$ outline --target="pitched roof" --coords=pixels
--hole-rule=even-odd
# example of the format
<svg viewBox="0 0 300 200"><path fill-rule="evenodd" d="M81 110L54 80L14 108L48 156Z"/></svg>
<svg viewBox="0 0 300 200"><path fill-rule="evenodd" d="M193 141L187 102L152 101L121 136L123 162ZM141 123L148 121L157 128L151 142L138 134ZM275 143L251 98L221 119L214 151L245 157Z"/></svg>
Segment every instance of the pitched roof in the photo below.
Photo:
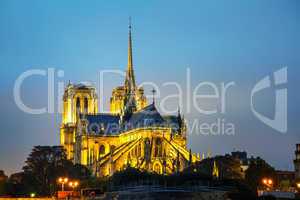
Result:
<svg viewBox="0 0 300 200"><path fill-rule="evenodd" d="M106 113L96 114L81 115L80 118L87 120L88 124L87 128L89 133L92 133L98 135L116 135L122 132L132 130L137 128L152 127L171 127L173 131L177 132L180 128L180 122L177 116L173 115L162 116L156 108L154 104L151 104L138 111L133 113L129 118L129 119L125 121L120 125L120 116Z"/></svg>
<svg viewBox="0 0 300 200"><path fill-rule="evenodd" d="M179 116L173 115L166 115L164 116L163 117L163 118L168 126L172 128L172 130L178 132L181 127L181 122L179 118L177 117Z"/></svg>
<svg viewBox="0 0 300 200"><path fill-rule="evenodd" d="M144 108L132 114L132 115L127 122L127 127L125 130L137 128L153 126L158 127L164 127L166 126L165 122L163 118L157 110L154 104L150 104Z"/></svg>
<svg viewBox="0 0 300 200"><path fill-rule="evenodd" d="M89 133L93 133L97 135L115 135L119 133L120 131L119 123L120 117L117 115L108 114L104 113L100 113L102 114L95 114L82 115L82 117L80 118L87 120L88 122L88 131Z"/></svg>

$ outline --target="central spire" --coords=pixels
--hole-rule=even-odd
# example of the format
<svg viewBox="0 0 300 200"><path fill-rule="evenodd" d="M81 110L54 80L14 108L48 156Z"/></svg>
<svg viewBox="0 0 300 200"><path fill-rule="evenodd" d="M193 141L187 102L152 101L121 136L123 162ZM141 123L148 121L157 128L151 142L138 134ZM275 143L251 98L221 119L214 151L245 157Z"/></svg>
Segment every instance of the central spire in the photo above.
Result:
<svg viewBox="0 0 300 200"><path fill-rule="evenodd" d="M125 81L125 95L123 113L123 117L125 120L130 118L131 114L135 111L136 111L136 101L135 97L136 87L134 73L133 69L132 54L132 48L131 29L131 20L129 17L129 29L128 48L128 63Z"/></svg>
<svg viewBox="0 0 300 200"><path fill-rule="evenodd" d="M128 47L128 69L126 70L130 71L134 70L132 69L133 65L132 60L132 45L131 30L132 26L131 25L131 18L129 18L129 32Z"/></svg>
<svg viewBox="0 0 300 200"><path fill-rule="evenodd" d="M131 29L132 29L131 22L131 18L129 18L129 30L128 47L128 62L126 76L125 83L125 87L128 92L132 92L134 91L136 87L134 74L132 56L132 46Z"/></svg>

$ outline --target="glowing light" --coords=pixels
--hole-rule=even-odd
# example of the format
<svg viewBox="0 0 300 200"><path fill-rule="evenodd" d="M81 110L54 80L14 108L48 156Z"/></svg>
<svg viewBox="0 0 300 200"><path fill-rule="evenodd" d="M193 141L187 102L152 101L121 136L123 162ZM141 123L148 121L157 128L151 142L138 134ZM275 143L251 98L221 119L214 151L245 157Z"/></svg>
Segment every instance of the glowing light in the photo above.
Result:
<svg viewBox="0 0 300 200"><path fill-rule="evenodd" d="M270 185L274 184L273 183L273 182L270 178L268 181L269 186Z"/></svg>
<svg viewBox="0 0 300 200"><path fill-rule="evenodd" d="M66 177L60 177L58 180L59 184L60 183L62 187L62 191L64 191L64 183L65 185L68 181L68 178Z"/></svg>
<svg viewBox="0 0 300 200"><path fill-rule="evenodd" d="M273 180L269 178L264 178L263 180L262 178L262 183L267 186L270 187L272 187L273 183Z"/></svg>
<svg viewBox="0 0 300 200"><path fill-rule="evenodd" d="M75 181L74 185L76 188L79 184L77 181Z"/></svg>
<svg viewBox="0 0 300 200"><path fill-rule="evenodd" d="M267 179L264 179L262 180L263 184L267 184Z"/></svg>
<svg viewBox="0 0 300 200"><path fill-rule="evenodd" d="M69 186L73 188L73 191L75 187L76 188L79 184L79 182L77 181L73 181L75 182L69 182Z"/></svg>
<svg viewBox="0 0 300 200"><path fill-rule="evenodd" d="M33 198L37 195L35 193L31 193L30 196L32 198Z"/></svg>

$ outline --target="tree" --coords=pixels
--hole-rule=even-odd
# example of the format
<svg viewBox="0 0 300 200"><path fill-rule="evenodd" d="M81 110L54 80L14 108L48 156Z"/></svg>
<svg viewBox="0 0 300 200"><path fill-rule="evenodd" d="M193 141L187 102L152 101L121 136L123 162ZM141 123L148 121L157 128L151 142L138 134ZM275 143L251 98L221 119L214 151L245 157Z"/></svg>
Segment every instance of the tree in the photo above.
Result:
<svg viewBox="0 0 300 200"><path fill-rule="evenodd" d="M200 162L193 165L185 170L185 171L189 171L193 172L193 171L201 173L211 177L213 173L213 167L215 162L219 172L219 178L222 179L243 179L243 175L240 162L239 160L234 158L231 156L216 156L218 157L210 158L206 159Z"/></svg>
<svg viewBox="0 0 300 200"><path fill-rule="evenodd" d="M56 180L58 176L66 175L68 168L72 167L72 162L68 161L64 150L61 146L35 146L26 161L26 165L23 167L24 173L24 181L28 181L28 180L32 183L34 183L38 193L42 195L47 195L52 193L55 188L56 184Z"/></svg>
<svg viewBox="0 0 300 200"><path fill-rule="evenodd" d="M31 176L27 175L23 172L17 172L19 173L12 174L9 178L6 184L5 190L5 194L11 195L14 196L28 195L32 192L36 190L34 189L36 184L35 183L33 180L34 180Z"/></svg>
<svg viewBox="0 0 300 200"><path fill-rule="evenodd" d="M276 173L274 168L267 163L267 162L260 158L255 158L257 159L251 159L250 162L249 167L246 171L246 173L245 178L247 183L251 188L253 191L257 191L258 188L262 186L262 179L265 178L269 178L273 180L274 181L276 177Z"/></svg>
<svg viewBox="0 0 300 200"><path fill-rule="evenodd" d="M69 160L67 158L64 148L61 146L35 146L25 162L26 164L23 168L24 173L23 174L22 181L23 185L32 185L31 192L35 192L40 195L50 195L54 193L58 188L57 181L58 177L63 176L67 176L70 178L82 180L83 179L88 179L91 175L89 171L86 167L79 165L75 165Z"/></svg>
<svg viewBox="0 0 300 200"><path fill-rule="evenodd" d="M8 178L5 174L3 170L0 170L0 195L1 195L5 194L5 190L7 178Z"/></svg>

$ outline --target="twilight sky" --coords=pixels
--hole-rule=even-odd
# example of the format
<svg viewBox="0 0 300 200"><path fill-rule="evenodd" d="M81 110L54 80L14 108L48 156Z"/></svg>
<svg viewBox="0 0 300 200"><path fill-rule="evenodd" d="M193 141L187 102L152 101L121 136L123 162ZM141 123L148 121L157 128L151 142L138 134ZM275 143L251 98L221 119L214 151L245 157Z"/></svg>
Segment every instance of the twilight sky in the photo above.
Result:
<svg viewBox="0 0 300 200"><path fill-rule="evenodd" d="M59 145L59 127L61 119L59 113L34 115L22 112L14 101L13 90L15 82L20 75L27 70L34 69L48 70L49 67L64 71L64 77L55 77L55 99L57 99L57 83L70 80L74 82L87 81L96 84L99 70L125 70L127 62L128 17L132 15L133 27L133 46L135 75L138 83L151 81L158 85L161 95L156 101L159 106L164 97L178 91L174 86L163 85L166 82L177 82L182 88L184 95L182 111L190 124L197 120L201 123L211 124L220 121L224 124L231 123L235 126L235 135L205 134L197 134L195 130L190 132L188 145L195 152L207 152L209 148L214 155L227 153L233 150L246 150L250 156L261 156L278 169L293 169L292 163L295 145L300 142L300 125L298 121L300 112L299 74L300 70L300 2L296 0L263 0L241 1L227 0L213 1L133 1L72 1L50 0L46 1L34 0L21 1L13 0L0 0L0 95L1 99L0 108L1 112L0 121L0 169L4 169L9 174L21 170L27 155L34 145ZM262 123L252 114L250 106L250 91L258 81L284 67L288 67L288 84L283 87L288 87L288 132L283 134ZM226 112L209 115L204 115L192 108L189 113L186 105L192 102L188 96L186 73L188 67L191 72L191 94L199 83L206 81L213 83L221 90L221 84L232 82L236 83L228 91L226 98ZM25 80L21 88L21 96L25 104L31 107L38 108L47 105L47 78L42 76L33 76ZM270 117L274 116L275 92L273 86L255 97L255 108L261 113ZM106 76L104 93L99 95L103 100L100 107L107 110L111 89L122 83L124 77L114 76ZM199 106L208 109L222 106L218 100L199 100ZM168 99L164 102L170 111L176 109L179 102L175 99ZM211 88L201 89L202 93L211 94ZM146 93L149 94L151 88L146 87Z"/></svg>

